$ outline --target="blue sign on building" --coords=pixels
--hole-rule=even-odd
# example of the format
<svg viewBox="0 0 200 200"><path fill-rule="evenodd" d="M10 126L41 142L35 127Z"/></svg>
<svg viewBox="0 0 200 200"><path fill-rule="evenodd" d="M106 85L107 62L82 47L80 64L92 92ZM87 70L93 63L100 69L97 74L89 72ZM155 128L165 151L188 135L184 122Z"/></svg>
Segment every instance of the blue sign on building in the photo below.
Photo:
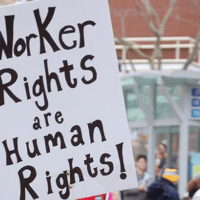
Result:
<svg viewBox="0 0 200 200"><path fill-rule="evenodd" d="M192 88L192 96L200 97L200 87L198 88Z"/></svg>
<svg viewBox="0 0 200 200"><path fill-rule="evenodd" d="M194 118L200 118L200 109L192 109L191 112L191 117Z"/></svg>
<svg viewBox="0 0 200 200"><path fill-rule="evenodd" d="M200 107L200 99L194 98L191 100L191 106L194 107Z"/></svg>
<svg viewBox="0 0 200 200"><path fill-rule="evenodd" d="M198 119L199 121L200 117L200 87L195 87L191 88L191 96L192 94L191 99L191 115L190 117L194 119Z"/></svg>

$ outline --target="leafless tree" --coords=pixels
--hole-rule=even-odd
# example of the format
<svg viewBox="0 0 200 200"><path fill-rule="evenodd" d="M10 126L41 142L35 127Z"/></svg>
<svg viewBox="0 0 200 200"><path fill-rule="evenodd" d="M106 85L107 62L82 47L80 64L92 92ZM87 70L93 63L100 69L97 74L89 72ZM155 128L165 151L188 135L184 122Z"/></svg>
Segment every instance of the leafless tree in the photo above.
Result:
<svg viewBox="0 0 200 200"><path fill-rule="evenodd" d="M196 38L194 44L194 45L190 54L188 58L183 67L183 70L186 70L191 63L192 63L196 56L199 49L200 41L200 24L199 22L199 26ZM200 13L200 0L199 2L196 0L191 0L191 2L194 6L195 10L196 8L199 13Z"/></svg>
<svg viewBox="0 0 200 200"><path fill-rule="evenodd" d="M158 61L158 69L161 69L162 59L162 51L160 47L161 43L161 38L165 30L165 26L167 22L167 21L171 14L174 6L177 0L169 0L169 6L162 20L160 20L160 16L159 15L151 4L150 0L132 0L134 4L135 7L140 14L146 22L150 29L155 35L156 39L155 46L151 55L147 55L139 49L133 47L138 44L134 43L130 43L126 42L123 38L117 38L118 42L124 45L129 49L134 51L144 59L148 59L152 70L156 69L155 68L155 60L157 57ZM193 44L194 45L186 61L183 66L183 70L186 70L188 67L194 60L200 47L200 24L199 22L199 26L195 40ZM200 0L190 0L191 2L198 11L200 14ZM140 5L142 4L143 6Z"/></svg>
<svg viewBox="0 0 200 200"><path fill-rule="evenodd" d="M135 50L142 58L148 59L152 70L156 69L155 68L155 60L157 57L158 61L158 67L159 71L161 69L162 51L160 46L161 44L161 38L164 32L165 28L165 26L172 12L174 5L176 2L176 0L169 0L169 6L163 18L164 19L162 19L151 4L150 0L132 0L137 10L146 22L152 32L155 34L156 38L155 47L153 50L152 54L149 56L144 53L139 49L134 49L133 46L136 43L128 43L121 38L117 38L118 41L124 45L127 45L129 49ZM143 6L140 5L143 4Z"/></svg>
<svg viewBox="0 0 200 200"><path fill-rule="evenodd" d="M125 37L126 33L125 24L127 15L128 16L130 12L130 10L124 9L113 9L112 12L112 14L118 17L121 25L121 33L122 37Z"/></svg>

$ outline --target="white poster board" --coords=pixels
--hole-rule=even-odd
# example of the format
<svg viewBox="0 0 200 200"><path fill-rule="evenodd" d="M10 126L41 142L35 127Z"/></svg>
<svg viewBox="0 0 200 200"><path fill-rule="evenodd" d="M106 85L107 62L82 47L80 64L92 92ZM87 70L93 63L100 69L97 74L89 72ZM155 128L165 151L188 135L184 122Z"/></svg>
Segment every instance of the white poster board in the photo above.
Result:
<svg viewBox="0 0 200 200"><path fill-rule="evenodd" d="M0 127L0 170L0 200L27 200L38 199L45 200L68 199L77 199L116 190L132 188L137 186L134 163L131 148L129 133L123 101L113 37L108 4L107 0L47 0L15 5L1 8L0 13Z"/></svg>

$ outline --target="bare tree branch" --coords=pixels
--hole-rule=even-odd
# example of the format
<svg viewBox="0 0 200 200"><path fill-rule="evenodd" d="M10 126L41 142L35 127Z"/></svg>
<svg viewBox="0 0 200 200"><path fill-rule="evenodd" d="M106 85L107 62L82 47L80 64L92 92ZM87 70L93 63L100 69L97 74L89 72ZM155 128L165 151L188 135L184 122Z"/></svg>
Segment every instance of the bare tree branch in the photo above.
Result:
<svg viewBox="0 0 200 200"><path fill-rule="evenodd" d="M159 62L160 66L159 64L158 69L161 69L161 54L162 56L161 51L160 45L161 41L161 38L159 34L157 37L157 39L155 45L155 47L151 56L150 57L153 62L156 58L156 57L160 59Z"/></svg>
<svg viewBox="0 0 200 200"><path fill-rule="evenodd" d="M152 4L150 4L152 12L152 14L154 17L156 21L158 28L160 25L160 18L158 14L155 10L151 5Z"/></svg>
<svg viewBox="0 0 200 200"><path fill-rule="evenodd" d="M168 9L162 20L163 21L161 21L159 16L151 4L150 0L143 0L142 3L143 3L147 13L146 15L144 12L138 4L137 0L133 0L133 2L136 8L140 14L144 19L147 23L152 32L154 33L157 39L155 43L155 46L151 55L152 56L147 56L149 57L149 61L152 69L154 69L154 61L157 57L158 61L158 69L161 69L162 51L161 46L160 48L161 42L161 38L164 32L164 28L168 19L172 12L174 4L175 4L177 0L170 0L169 8ZM157 26L157 28L154 26L153 21L153 17L155 18Z"/></svg>
<svg viewBox="0 0 200 200"><path fill-rule="evenodd" d="M120 20L121 24L122 37L125 37L126 33L125 24L125 20L128 15L130 11L128 10L119 10L113 9L113 11L114 15L118 16Z"/></svg>
<svg viewBox="0 0 200 200"><path fill-rule="evenodd" d="M123 45L125 45L128 49L132 51L136 51L137 54L143 58L149 60L150 66L152 70L155 70L154 63L155 58L158 50L157 49L158 49L156 45L156 48L155 47L154 51L151 56L149 56L144 53L139 49L138 48L134 48L134 45L138 45L138 44L133 42L129 43L124 40L121 38L116 38L117 42L118 42Z"/></svg>
<svg viewBox="0 0 200 200"><path fill-rule="evenodd" d="M148 18L150 19L151 15L151 11L152 13L150 4L149 0L145 0L144 3L147 13Z"/></svg>
<svg viewBox="0 0 200 200"><path fill-rule="evenodd" d="M160 25L160 30L159 30L162 35L164 31L164 27L168 19L172 12L174 4L176 3L176 0L170 0L170 4L168 9Z"/></svg>
<svg viewBox="0 0 200 200"><path fill-rule="evenodd" d="M138 4L137 5L137 0L133 0L133 2L136 8L140 14L144 19L148 25L151 30L156 34L158 33L158 31L154 25L153 24L149 14L146 15L142 10ZM146 0L145 1L146 3ZM148 11L147 12L148 14Z"/></svg>
<svg viewBox="0 0 200 200"><path fill-rule="evenodd" d="M200 24L199 22L199 26L196 38L195 39L194 45L192 49L191 53L187 59L187 60L184 65L183 68L183 70L186 70L191 63L193 62L196 56L199 49L200 39ZM196 2L198 1L192 0L190 0L191 2L198 11L200 11L200 5Z"/></svg>
<svg viewBox="0 0 200 200"><path fill-rule="evenodd" d="M136 43L132 43L130 44L121 38L116 38L117 42L118 42L123 45L127 46L128 48L137 52L139 56L140 55L142 58L147 59L148 59L149 61L150 57L144 53L139 49L138 48L134 48L133 45L138 45Z"/></svg>
<svg viewBox="0 0 200 200"><path fill-rule="evenodd" d="M158 28L160 25L160 19L158 14L155 10L151 4L150 0L146 0L142 1L145 2L143 4L145 5L147 12L149 20L153 21L152 20L151 17L153 16L155 18Z"/></svg>
<svg viewBox="0 0 200 200"><path fill-rule="evenodd" d="M158 70L161 70L162 60L162 51L160 47L161 43L161 36L159 36L158 35L156 44L157 46L157 52L158 66Z"/></svg>
<svg viewBox="0 0 200 200"><path fill-rule="evenodd" d="M157 40L155 44L155 47L152 54L149 58L150 66L151 64L151 69L155 69L154 65L154 61L156 58L157 56L158 60L158 69L161 69L161 67L162 51L160 47L161 40L161 36L160 25L161 25L159 16L152 6L149 0L144 0L143 2L147 11L148 15L145 19L146 19L147 23L152 31L153 31L157 38ZM137 0L133 0L134 4L135 4L137 9L144 18L145 15L144 13L138 5L136 1ZM153 15L156 21L158 28L158 29L155 28L152 20L151 15Z"/></svg>
<svg viewBox="0 0 200 200"><path fill-rule="evenodd" d="M200 10L200 6L195 0L191 0L191 2L194 6L194 8L196 8L199 12Z"/></svg>
<svg viewBox="0 0 200 200"><path fill-rule="evenodd" d="M148 18L145 14L137 3L137 0L133 0L133 2L137 10L147 23L148 23L149 18L148 20Z"/></svg>
<svg viewBox="0 0 200 200"><path fill-rule="evenodd" d="M199 48L200 38L200 25L198 31L195 41L194 46L191 53L188 58L186 62L183 67L183 70L186 70L191 63L192 63L195 58L196 55Z"/></svg>

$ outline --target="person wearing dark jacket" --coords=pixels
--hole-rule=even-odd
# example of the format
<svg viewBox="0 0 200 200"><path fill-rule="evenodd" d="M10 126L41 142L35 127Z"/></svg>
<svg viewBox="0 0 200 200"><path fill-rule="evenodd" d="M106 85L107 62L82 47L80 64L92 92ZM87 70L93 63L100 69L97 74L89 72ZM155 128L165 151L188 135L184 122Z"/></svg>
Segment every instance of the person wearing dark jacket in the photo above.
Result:
<svg viewBox="0 0 200 200"><path fill-rule="evenodd" d="M179 176L176 169L172 169L166 168L161 178L161 179L158 180L154 182L148 187L147 194L147 199L150 200L180 200L178 192L175 186L179 179Z"/></svg>
<svg viewBox="0 0 200 200"><path fill-rule="evenodd" d="M136 160L136 172L138 183L138 188L130 189L121 191L121 200L147 200L146 196L146 192L149 185L151 184L152 180L151 176L146 172L147 160L146 156L144 155L139 155Z"/></svg>

